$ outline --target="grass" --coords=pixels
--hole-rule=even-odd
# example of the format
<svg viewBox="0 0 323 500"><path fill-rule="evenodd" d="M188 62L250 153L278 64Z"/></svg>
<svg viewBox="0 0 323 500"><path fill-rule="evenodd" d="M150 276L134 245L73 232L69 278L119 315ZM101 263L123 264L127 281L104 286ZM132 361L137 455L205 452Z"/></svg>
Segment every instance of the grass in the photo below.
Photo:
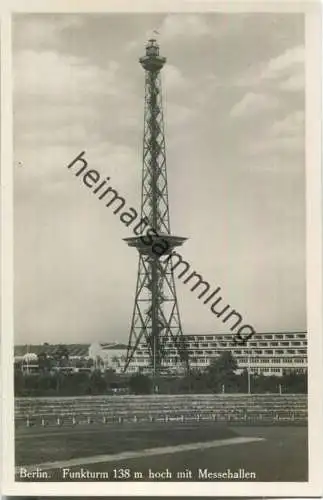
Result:
<svg viewBox="0 0 323 500"><path fill-rule="evenodd" d="M92 427L88 425L81 425L69 428L59 427L50 429L34 428L26 429L21 432L16 431L16 465L40 464L44 462L91 456L103 454L112 454L155 447L228 438L236 436L235 432L230 428L216 424L191 424L181 425L171 422L167 423L107 425L96 425Z"/></svg>
<svg viewBox="0 0 323 500"><path fill-rule="evenodd" d="M121 461L84 465L87 470L98 472L108 472L113 479L112 469L122 467L128 468L133 472L140 471L143 476L140 480L149 481L149 469L155 471L170 470L175 481L177 472L187 469L192 470L192 477L186 480L198 480L198 469L208 468L209 471L225 471L229 469L233 472L242 469L256 474L256 481L265 482L304 482L308 480L308 460L307 427L239 427L227 428L214 425L199 424L180 426L173 423L148 425L132 424L116 427L94 427L86 426L70 429L62 428L42 430L31 428L17 436L16 443L17 464L33 464L49 461L109 453L160 446L179 444L184 442L205 441L237 435L259 437L263 437L264 441L228 446L145 457L139 457ZM61 481L61 470L52 470L50 481ZM78 471L81 467L72 467L70 471Z"/></svg>

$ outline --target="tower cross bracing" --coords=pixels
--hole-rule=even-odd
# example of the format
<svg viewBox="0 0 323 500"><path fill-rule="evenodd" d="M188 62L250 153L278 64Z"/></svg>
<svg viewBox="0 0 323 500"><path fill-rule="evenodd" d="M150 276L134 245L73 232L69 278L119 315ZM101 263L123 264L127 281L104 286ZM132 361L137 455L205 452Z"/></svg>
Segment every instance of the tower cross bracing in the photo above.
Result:
<svg viewBox="0 0 323 500"><path fill-rule="evenodd" d="M143 147L143 158L141 196L141 219L146 221L150 228L154 229L154 236L150 238L150 243L146 244L143 236L126 238L127 245L137 248L139 258L136 291L127 352L124 370L126 371L133 359L139 345L145 344L148 352L153 376L161 373L170 365L174 365L174 360L180 369L188 370L189 365L188 354L183 335L176 293L175 283L171 260L153 250L160 243L167 241L167 254L171 253L174 248L181 245L187 238L171 235L166 162L166 146L165 142L161 79L160 73L166 61L165 57L160 56L158 43L155 39L151 39L147 42L145 54L139 61L145 72L144 130ZM172 350L167 348L172 345Z"/></svg>

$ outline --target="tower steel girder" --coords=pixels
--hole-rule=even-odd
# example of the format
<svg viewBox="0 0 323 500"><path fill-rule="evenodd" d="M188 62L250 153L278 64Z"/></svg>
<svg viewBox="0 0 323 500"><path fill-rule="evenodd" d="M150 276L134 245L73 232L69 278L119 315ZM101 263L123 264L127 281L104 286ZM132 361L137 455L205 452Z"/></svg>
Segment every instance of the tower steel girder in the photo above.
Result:
<svg viewBox="0 0 323 500"><path fill-rule="evenodd" d="M174 275L170 259L165 259L143 243L141 237L126 238L128 245L137 248L139 255L138 272L134 305L126 359L124 367L125 372L133 360L139 346L144 347L148 350L152 373L156 375L169 365L170 357L181 365L187 371L189 367L188 353L183 335L176 293ZM145 71L144 128L143 149L143 162L141 196L141 219L145 219L157 234L153 241L158 244L159 239L166 240L170 251L175 247L181 245L186 238L171 236L166 163L166 147L165 140L160 71L166 62L166 58L159 56L159 47L156 40L149 40L146 46L146 55L139 60ZM176 354L171 354L168 345L175 349Z"/></svg>

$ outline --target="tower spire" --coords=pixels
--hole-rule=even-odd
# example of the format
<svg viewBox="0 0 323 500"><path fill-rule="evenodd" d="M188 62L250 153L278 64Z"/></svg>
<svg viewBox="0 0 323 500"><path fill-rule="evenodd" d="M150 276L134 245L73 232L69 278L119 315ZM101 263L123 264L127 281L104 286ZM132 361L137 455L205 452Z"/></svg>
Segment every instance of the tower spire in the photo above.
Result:
<svg viewBox="0 0 323 500"><path fill-rule="evenodd" d="M146 44L145 55L138 59L145 72L145 88L143 156L141 199L141 218L146 220L153 231L153 236L147 245L147 236L142 235L125 239L128 245L137 249L139 253L139 260L135 300L126 359L125 366L125 371L135 359L138 346L143 347L148 350L153 375L160 373L165 369L177 362L188 370L188 358L183 335L177 301L174 277L170 259L163 260L161 252L157 252L157 247L167 243L166 255L170 253L177 246L181 245L186 238L171 235L170 225L166 161L166 150L162 101L162 91L160 73L166 62L166 58L161 56L159 46L155 38L150 38ZM176 354L169 355L174 349Z"/></svg>

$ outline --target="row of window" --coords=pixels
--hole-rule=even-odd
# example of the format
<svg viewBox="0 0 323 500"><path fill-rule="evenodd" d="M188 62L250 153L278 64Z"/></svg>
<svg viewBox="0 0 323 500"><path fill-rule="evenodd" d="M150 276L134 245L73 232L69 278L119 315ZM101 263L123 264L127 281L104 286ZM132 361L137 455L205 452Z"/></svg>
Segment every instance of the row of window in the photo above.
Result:
<svg viewBox="0 0 323 500"><path fill-rule="evenodd" d="M287 363L307 363L307 359L303 358L269 358L259 359L255 358L255 359L242 358L238 360L238 364L259 364L266 363L270 364L270 363L274 364Z"/></svg>
<svg viewBox="0 0 323 500"><path fill-rule="evenodd" d="M307 350L305 349L267 349L253 350L251 349L237 350L231 349L233 356L238 356L242 354L249 354L253 355L258 354L260 355L265 354L293 354L306 354ZM202 350L200 349L196 350L188 349L188 354L194 354L203 355L201 354L209 355L220 354L222 351L214 350ZM175 353L175 351L167 351L171 354ZM149 351L144 351L147 352Z"/></svg>
<svg viewBox="0 0 323 500"><path fill-rule="evenodd" d="M307 341L305 340L299 341L301 340L290 341L292 340L280 340L282 341L263 342L265 341L252 342L248 342L246 345L247 348L253 347L257 348L266 347L272 348L277 347L307 347ZM211 347L219 349L223 348L227 348L231 349L236 352L239 352L239 347L235 346L232 341L228 342L202 342L196 341L194 342L185 342L186 348L191 349L206 349ZM168 349L174 348L174 342L170 339L165 341L164 345ZM147 344L145 342L141 344L141 348L148 348Z"/></svg>
<svg viewBox="0 0 323 500"><path fill-rule="evenodd" d="M274 355L276 356L280 354L283 355L289 354L293 356L298 355L306 355L307 351L306 349L277 349L273 350L269 349L255 350L246 349L242 350L233 350L231 351L234 357L235 357L239 360L241 355L249 355L253 356L258 355L258 356L269 355ZM210 356L219 355L221 351L213 350L196 350L188 349L188 355L199 355ZM146 356L150 355L148 350L138 349L137 351L138 355ZM177 351L174 349L170 350L167 350L167 355L177 355Z"/></svg>
<svg viewBox="0 0 323 500"><path fill-rule="evenodd" d="M306 333L274 333L272 334L256 334L252 336L252 340L266 340L287 339L306 339ZM223 334L215 335L185 335L184 338L187 341L202 341L221 340L228 341L232 340L234 334L228 334L221 335Z"/></svg>
<svg viewBox="0 0 323 500"><path fill-rule="evenodd" d="M265 345L275 345L277 341L281 341L279 343L283 345L300 345L299 342L306 343L306 334L300 334L297 333L293 334L282 334L260 335L254 335L247 344L253 346L264 344ZM193 336L184 336L184 342L188 345L207 347L210 345L219 345L224 347L228 346L232 346L234 334L229 334L225 335ZM167 339L166 344L172 343L172 339Z"/></svg>
<svg viewBox="0 0 323 500"><path fill-rule="evenodd" d="M280 368L271 368L265 367L263 368L251 368L250 372L251 371L253 373L264 373L262 372L271 373L273 372L278 373L282 373L284 369ZM290 371L293 373L306 373L306 369L305 371L302 367L301 369L297 369Z"/></svg>
<svg viewBox="0 0 323 500"><path fill-rule="evenodd" d="M238 360L238 366L243 365L266 364L306 364L308 359L300 358L276 358L252 359L248 360L248 358L242 358ZM190 357L190 362L194 363L205 364L209 364L210 360L209 358L201 357L203 358L195 357ZM147 364L147 358L140 356L134 356L134 362L141 364ZM179 362L179 357L169 357L163 361L166 364L173 364Z"/></svg>
<svg viewBox="0 0 323 500"><path fill-rule="evenodd" d="M307 347L307 341L282 341L264 342L260 341L258 342L248 342L245 347L251 348L268 347L272 348L277 347L298 347L302 346ZM195 348L197 349L214 347L212 348L229 348L233 350L237 350L240 349L234 346L233 342L186 342L185 344L186 348ZM165 341L165 348L169 349L174 347L173 340ZM140 347L147 348L147 344L143 343Z"/></svg>
<svg viewBox="0 0 323 500"><path fill-rule="evenodd" d="M306 346L307 344L306 340L300 341L301 340L293 341L288 341L277 341L267 342L263 341L253 342L248 342L246 345L249 347L268 347L289 346ZM226 342L222 341L214 342L216 341L210 342L200 342L197 341L193 342L185 342L186 347L191 348L193 347L198 348L203 348L216 347L220 348L222 347L236 349L232 341ZM173 345L172 339L164 343L168 347Z"/></svg>
<svg viewBox="0 0 323 500"><path fill-rule="evenodd" d="M281 373L282 369L280 368L265 368L267 367L261 369L263 370L260 371L267 372Z"/></svg>

